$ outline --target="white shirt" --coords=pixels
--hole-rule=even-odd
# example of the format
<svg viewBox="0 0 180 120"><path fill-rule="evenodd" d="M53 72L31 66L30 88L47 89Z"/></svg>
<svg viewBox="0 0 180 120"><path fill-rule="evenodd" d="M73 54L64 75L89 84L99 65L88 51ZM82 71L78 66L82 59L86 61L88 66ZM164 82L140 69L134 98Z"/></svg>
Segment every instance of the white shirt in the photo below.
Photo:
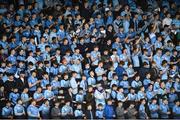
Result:
<svg viewBox="0 0 180 120"><path fill-rule="evenodd" d="M170 18L164 18L162 22L164 28L164 25L171 25L172 21L172 19Z"/></svg>

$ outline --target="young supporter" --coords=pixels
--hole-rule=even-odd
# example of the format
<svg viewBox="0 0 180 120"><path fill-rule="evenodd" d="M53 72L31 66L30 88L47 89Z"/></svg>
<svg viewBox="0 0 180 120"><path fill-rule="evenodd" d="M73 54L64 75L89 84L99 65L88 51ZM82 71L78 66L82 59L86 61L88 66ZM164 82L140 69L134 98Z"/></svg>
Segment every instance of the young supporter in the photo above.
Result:
<svg viewBox="0 0 180 120"><path fill-rule="evenodd" d="M38 107L36 107L36 101L32 101L30 105L28 106L27 110L27 114L29 119L36 119L40 118L40 113Z"/></svg>
<svg viewBox="0 0 180 120"><path fill-rule="evenodd" d="M25 108L24 108L22 100L19 99L17 102L17 103L14 107L14 114L16 119L21 119L25 118L26 113L25 112Z"/></svg>
<svg viewBox="0 0 180 120"><path fill-rule="evenodd" d="M104 117L107 119L112 119L116 117L116 115L114 109L114 105L112 104L112 100L110 99L108 99L107 104L104 109Z"/></svg>
<svg viewBox="0 0 180 120"><path fill-rule="evenodd" d="M5 119L12 119L13 117L13 107L12 109L11 104L8 100L6 103L6 106L2 108L2 117Z"/></svg>

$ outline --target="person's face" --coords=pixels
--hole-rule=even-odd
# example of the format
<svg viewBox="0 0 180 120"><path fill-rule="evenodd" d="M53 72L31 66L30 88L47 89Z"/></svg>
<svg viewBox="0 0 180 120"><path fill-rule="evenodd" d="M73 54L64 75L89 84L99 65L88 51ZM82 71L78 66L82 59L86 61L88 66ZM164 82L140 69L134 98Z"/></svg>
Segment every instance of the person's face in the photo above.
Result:
<svg viewBox="0 0 180 120"><path fill-rule="evenodd" d="M165 55L170 56L170 52L169 51L165 53L167 54Z"/></svg>
<svg viewBox="0 0 180 120"><path fill-rule="evenodd" d="M108 40L107 43L107 45L110 45L111 44L111 40Z"/></svg>
<svg viewBox="0 0 180 120"><path fill-rule="evenodd" d="M146 101L144 100L143 99L142 104L146 104Z"/></svg>
<svg viewBox="0 0 180 120"><path fill-rule="evenodd" d="M88 65L87 63L85 66L86 69L89 69L90 67L89 63Z"/></svg>
<svg viewBox="0 0 180 120"><path fill-rule="evenodd" d="M54 32L56 32L56 29L51 30Z"/></svg>
<svg viewBox="0 0 180 120"><path fill-rule="evenodd" d="M58 107L59 107L59 103L55 103L55 106Z"/></svg>
<svg viewBox="0 0 180 120"><path fill-rule="evenodd" d="M167 14L167 17L170 18L172 16L169 14Z"/></svg>
<svg viewBox="0 0 180 120"><path fill-rule="evenodd" d="M157 52L158 56L161 56L162 55L162 51L160 50Z"/></svg>
<svg viewBox="0 0 180 120"><path fill-rule="evenodd" d="M171 93L174 93L175 91L175 89L171 89Z"/></svg>
<svg viewBox="0 0 180 120"><path fill-rule="evenodd" d="M94 72L92 70L90 73L91 76L94 76Z"/></svg>
<svg viewBox="0 0 180 120"><path fill-rule="evenodd" d="M25 76L25 74L23 72L21 75L20 73L20 77L24 78Z"/></svg>
<svg viewBox="0 0 180 120"><path fill-rule="evenodd" d="M45 104L46 105L48 106L49 105L49 101L46 101Z"/></svg>
<svg viewBox="0 0 180 120"><path fill-rule="evenodd" d="M122 28L120 28L119 31L122 32L125 30Z"/></svg>
<svg viewBox="0 0 180 120"><path fill-rule="evenodd" d="M77 74L78 73L74 73L73 76L74 77L76 78Z"/></svg>
<svg viewBox="0 0 180 120"><path fill-rule="evenodd" d="M36 73L34 71L32 74L33 77L36 77Z"/></svg>
<svg viewBox="0 0 180 120"><path fill-rule="evenodd" d="M115 74L114 79L117 80L118 78L117 74L116 76Z"/></svg>
<svg viewBox="0 0 180 120"><path fill-rule="evenodd" d="M158 41L162 41L162 37L158 37Z"/></svg>
<svg viewBox="0 0 180 120"><path fill-rule="evenodd" d="M0 52L2 54L4 54L4 49L1 49Z"/></svg>
<svg viewBox="0 0 180 120"><path fill-rule="evenodd" d="M18 91L18 89L14 89L14 92L17 93Z"/></svg>
<svg viewBox="0 0 180 120"><path fill-rule="evenodd" d="M120 93L123 93L124 91L122 87L120 90L119 88Z"/></svg>
<svg viewBox="0 0 180 120"><path fill-rule="evenodd" d="M11 53L13 56L15 54L15 50L12 50Z"/></svg>
<svg viewBox="0 0 180 120"><path fill-rule="evenodd" d="M86 80L86 76L82 76L82 80Z"/></svg>
<svg viewBox="0 0 180 120"><path fill-rule="evenodd" d="M127 53L127 49L124 49L123 53L124 52L125 55Z"/></svg>
<svg viewBox="0 0 180 120"><path fill-rule="evenodd" d="M43 91L41 90L43 89L39 88L36 90L40 93Z"/></svg>
<svg viewBox="0 0 180 120"><path fill-rule="evenodd" d="M146 20L147 18L146 14L145 16L144 14L143 19Z"/></svg>
<svg viewBox="0 0 180 120"><path fill-rule="evenodd" d="M107 80L107 77L105 76L103 76L102 80L105 81Z"/></svg>
<svg viewBox="0 0 180 120"><path fill-rule="evenodd" d="M20 55L23 55L24 54L24 50L21 50L20 53Z"/></svg>
<svg viewBox="0 0 180 120"><path fill-rule="evenodd" d="M48 52L51 50L50 47L47 47L46 50Z"/></svg>
<svg viewBox="0 0 180 120"><path fill-rule="evenodd" d="M92 18L90 18L90 22L94 22L94 19Z"/></svg>
<svg viewBox="0 0 180 120"><path fill-rule="evenodd" d="M128 77L126 76L124 76L124 80L127 80Z"/></svg>
<svg viewBox="0 0 180 120"><path fill-rule="evenodd" d="M155 104L157 103L157 100L155 100L151 101Z"/></svg>
<svg viewBox="0 0 180 120"><path fill-rule="evenodd" d="M151 89L153 88L151 84L149 87L149 90L153 90Z"/></svg>
<svg viewBox="0 0 180 120"><path fill-rule="evenodd" d="M27 88L24 90L26 94L28 92L28 88Z"/></svg>
<svg viewBox="0 0 180 120"><path fill-rule="evenodd" d="M77 108L80 109L83 107L80 105L78 105Z"/></svg>
<svg viewBox="0 0 180 120"><path fill-rule="evenodd" d="M120 37L116 38L116 42L120 43L118 42L120 42L120 38L118 38Z"/></svg>
<svg viewBox="0 0 180 120"><path fill-rule="evenodd" d="M51 91L53 89L51 88L53 87L49 86L46 88Z"/></svg>
<svg viewBox="0 0 180 120"><path fill-rule="evenodd" d="M81 90L78 92L82 95L83 94L83 90Z"/></svg>
<svg viewBox="0 0 180 120"><path fill-rule="evenodd" d="M10 81L11 80L15 79L14 78L13 75L9 76Z"/></svg>
<svg viewBox="0 0 180 120"><path fill-rule="evenodd" d="M74 51L79 54L81 52L79 51L81 50L77 49Z"/></svg>
<svg viewBox="0 0 180 120"><path fill-rule="evenodd" d="M98 15L97 18L100 19L101 19L101 15Z"/></svg>
<svg viewBox="0 0 180 120"><path fill-rule="evenodd" d="M56 50L56 54L60 55L61 51L60 53L60 50Z"/></svg>
<svg viewBox="0 0 180 120"><path fill-rule="evenodd" d="M108 101L108 105L112 105L112 101L110 101L112 100Z"/></svg>
<svg viewBox="0 0 180 120"><path fill-rule="evenodd" d="M65 104L69 106L70 104L70 102L68 102Z"/></svg>
<svg viewBox="0 0 180 120"><path fill-rule="evenodd" d="M116 55L117 53L117 51L113 51L113 55Z"/></svg>
<svg viewBox="0 0 180 120"><path fill-rule="evenodd" d="M68 75L66 75L65 74L64 79L68 79Z"/></svg>
<svg viewBox="0 0 180 120"><path fill-rule="evenodd" d="M144 93L145 89L144 86L143 88L142 86L141 91L143 91Z"/></svg>
<svg viewBox="0 0 180 120"><path fill-rule="evenodd" d="M177 51L176 51L173 53L175 57L176 55L177 57Z"/></svg>
<svg viewBox="0 0 180 120"><path fill-rule="evenodd" d="M103 63L101 63L103 62L99 63L99 67L103 67Z"/></svg>
<svg viewBox="0 0 180 120"><path fill-rule="evenodd" d="M93 90L92 86L91 88L90 86L88 89L89 92L92 92Z"/></svg>
<svg viewBox="0 0 180 120"><path fill-rule="evenodd" d="M125 8L125 10L129 10L129 6L126 5Z"/></svg>
<svg viewBox="0 0 180 120"><path fill-rule="evenodd" d="M48 74L45 74L44 76L45 78L49 78Z"/></svg>
<svg viewBox="0 0 180 120"><path fill-rule="evenodd" d="M20 16L16 16L16 20L19 20L20 18Z"/></svg>
<svg viewBox="0 0 180 120"><path fill-rule="evenodd" d="M140 76L138 76L137 75L136 80L139 80L140 78Z"/></svg>
<svg viewBox="0 0 180 120"><path fill-rule="evenodd" d="M12 105L8 102L6 105L9 107Z"/></svg>
<svg viewBox="0 0 180 120"><path fill-rule="evenodd" d="M75 10L79 10L79 6L77 4L75 7Z"/></svg>
<svg viewBox="0 0 180 120"><path fill-rule="evenodd" d="M161 84L161 88L164 88L165 87L165 83L163 81Z"/></svg>
<svg viewBox="0 0 180 120"><path fill-rule="evenodd" d="M149 74L147 74L147 78L150 78L152 76Z"/></svg>
<svg viewBox="0 0 180 120"><path fill-rule="evenodd" d="M168 104L168 101L166 100L164 100L164 104Z"/></svg>
<svg viewBox="0 0 180 120"><path fill-rule="evenodd" d="M175 105L179 106L180 104L179 105L180 102L179 101L175 103L177 104Z"/></svg>
<svg viewBox="0 0 180 120"><path fill-rule="evenodd" d="M101 110L104 108L101 106L97 107Z"/></svg>
<svg viewBox="0 0 180 120"><path fill-rule="evenodd" d="M34 105L35 107L36 103L35 100L34 102L33 100L32 105Z"/></svg>
<svg viewBox="0 0 180 120"><path fill-rule="evenodd" d="M92 110L92 106L88 106L87 110L88 108L88 110Z"/></svg>
<svg viewBox="0 0 180 120"><path fill-rule="evenodd" d="M176 66L174 65L172 69L175 70L176 70Z"/></svg>
<svg viewBox="0 0 180 120"><path fill-rule="evenodd" d="M4 40L2 41L6 41L7 40L7 36L4 35L2 39Z"/></svg>
<svg viewBox="0 0 180 120"><path fill-rule="evenodd" d="M120 107L122 107L122 102L119 102L118 105Z"/></svg>
<svg viewBox="0 0 180 120"><path fill-rule="evenodd" d="M18 104L22 105L23 102L20 100L19 99Z"/></svg>
<svg viewBox="0 0 180 120"><path fill-rule="evenodd" d="M131 93L135 93L135 90L133 89L131 89Z"/></svg>
<svg viewBox="0 0 180 120"><path fill-rule="evenodd" d="M104 55L108 55L108 51L104 51Z"/></svg>
<svg viewBox="0 0 180 120"><path fill-rule="evenodd" d="M66 45L68 44L68 40L66 40L63 42L65 46Z"/></svg>
<svg viewBox="0 0 180 120"><path fill-rule="evenodd" d="M58 81L58 76L56 76L55 75L54 80Z"/></svg>

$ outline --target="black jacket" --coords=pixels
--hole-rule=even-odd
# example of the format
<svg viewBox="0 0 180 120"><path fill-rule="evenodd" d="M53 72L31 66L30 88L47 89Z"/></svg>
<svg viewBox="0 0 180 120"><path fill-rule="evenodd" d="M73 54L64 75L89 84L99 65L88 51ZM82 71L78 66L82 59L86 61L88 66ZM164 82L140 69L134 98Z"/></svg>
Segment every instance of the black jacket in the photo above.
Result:
<svg viewBox="0 0 180 120"><path fill-rule="evenodd" d="M92 117L91 116L90 110L88 110L85 112L85 115L86 115L86 119L95 119L95 114L94 111L91 111L92 112ZM93 117L93 118L92 118Z"/></svg>
<svg viewBox="0 0 180 120"><path fill-rule="evenodd" d="M24 88L28 87L28 82L26 78L25 77L23 82L19 77L17 80L16 78L16 85L19 91L22 92Z"/></svg>

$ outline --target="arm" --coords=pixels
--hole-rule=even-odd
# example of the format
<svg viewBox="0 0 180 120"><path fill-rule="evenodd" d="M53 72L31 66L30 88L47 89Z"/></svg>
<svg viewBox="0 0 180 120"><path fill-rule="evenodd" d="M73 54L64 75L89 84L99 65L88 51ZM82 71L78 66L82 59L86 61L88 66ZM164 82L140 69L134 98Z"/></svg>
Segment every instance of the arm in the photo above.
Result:
<svg viewBox="0 0 180 120"><path fill-rule="evenodd" d="M33 87L34 86L39 83L40 83L40 80L39 80L34 83L28 82L29 88ZM28 81L29 81L29 80L28 79Z"/></svg>

